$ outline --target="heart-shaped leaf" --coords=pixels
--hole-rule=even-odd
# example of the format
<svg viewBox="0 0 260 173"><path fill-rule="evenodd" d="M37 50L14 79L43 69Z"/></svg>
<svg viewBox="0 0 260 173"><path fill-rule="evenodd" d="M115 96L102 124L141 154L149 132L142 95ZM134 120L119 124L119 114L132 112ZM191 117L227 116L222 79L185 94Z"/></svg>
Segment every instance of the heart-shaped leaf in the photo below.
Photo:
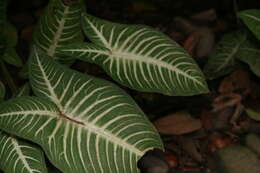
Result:
<svg viewBox="0 0 260 173"><path fill-rule="evenodd" d="M78 173L115 172L133 173L138 172L137 163L138 159L143 156L145 152L154 148L158 148L162 149L162 144L159 136L155 129L131 98L122 90L109 82L79 73L57 63L35 48L34 47L30 62L30 74L31 84L35 94L40 97L28 97L13 99L0 105L0 128L8 132L35 142L39 144L44 150L51 162L64 173L69 173L73 172Z"/></svg>
<svg viewBox="0 0 260 173"><path fill-rule="evenodd" d="M220 42L217 45L215 49L212 54L211 54L207 63L205 67L204 72L205 74L208 79L214 79L221 76L225 75L233 71L236 65L236 57L238 53L239 50L245 41L246 41L247 37L245 32L238 31L236 32L229 33L225 35L224 35Z"/></svg>
<svg viewBox="0 0 260 173"><path fill-rule="evenodd" d="M251 10L245 10L240 12L239 15L239 16L247 26L254 34L260 41L260 10L258 9L253 9Z"/></svg>
<svg viewBox="0 0 260 173"><path fill-rule="evenodd" d="M192 58L175 42L163 34L147 26L135 25L126 25L113 23L85 14L82 20L84 30L87 37L95 44L76 44L65 47L61 49L61 52L68 55L76 57L82 60L95 63L103 67L106 72L115 80L121 84L137 90L148 92L156 92L168 95L192 95L209 92L202 73Z"/></svg>
<svg viewBox="0 0 260 173"><path fill-rule="evenodd" d="M45 164L44 155L40 148L36 146L22 140L18 140L15 138L7 134L0 131L0 169L2 170L6 173L38 173L47 173L47 169Z"/></svg>
<svg viewBox="0 0 260 173"><path fill-rule="evenodd" d="M50 56L54 58L59 60L64 63L70 63L72 59L67 59L64 57L56 57L56 49L61 46L66 44L83 40L83 36L81 31L81 27L80 20L82 11L84 7L83 1L81 0L71 1L75 3L64 4L65 0L51 0L44 14L40 20L38 26L37 31L34 36L34 43L41 48Z"/></svg>

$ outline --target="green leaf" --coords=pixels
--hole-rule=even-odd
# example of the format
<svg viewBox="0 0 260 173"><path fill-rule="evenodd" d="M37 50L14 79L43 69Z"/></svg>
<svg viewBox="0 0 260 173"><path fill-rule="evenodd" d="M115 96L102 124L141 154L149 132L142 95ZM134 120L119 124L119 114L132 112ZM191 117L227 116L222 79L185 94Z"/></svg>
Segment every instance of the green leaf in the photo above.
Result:
<svg viewBox="0 0 260 173"><path fill-rule="evenodd" d="M19 139L19 140L7 134L0 131L0 169L7 173L39 173L47 173L47 169L45 164L44 155L40 148L36 146L24 141Z"/></svg>
<svg viewBox="0 0 260 173"><path fill-rule="evenodd" d="M5 88L4 84L0 81L0 101L4 100L5 94Z"/></svg>
<svg viewBox="0 0 260 173"><path fill-rule="evenodd" d="M81 41L83 40L83 36L81 30L81 24L80 22L81 14L84 8L84 4L82 0L78 0L73 3L69 5L66 5L62 2L65 0L51 0L44 14L40 20L39 24L34 36L34 43L41 48L50 56L56 59L58 59L64 63L70 63L72 59L66 59L66 57L57 57L56 53L56 49L63 45L70 43Z"/></svg>
<svg viewBox="0 0 260 173"><path fill-rule="evenodd" d="M93 62L99 65L115 80L121 84L137 90L148 92L156 92L168 95L193 95L209 92L203 75L199 68L191 57L186 53L184 49L175 42L171 40L165 35L147 26L135 25L126 25L114 23L99 19L86 14L83 18L82 22L85 33L94 44L78 44L70 45L61 49L61 53L76 57L84 61Z"/></svg>
<svg viewBox="0 0 260 173"><path fill-rule="evenodd" d="M15 97L29 96L30 94L30 88L31 90L29 83L27 83L23 85L18 91L19 92L15 94Z"/></svg>
<svg viewBox="0 0 260 173"><path fill-rule="evenodd" d="M248 64L252 72L256 74L259 78L260 76L260 52L259 48L254 45L254 44L247 40L239 50L237 56L238 59L247 64Z"/></svg>
<svg viewBox="0 0 260 173"><path fill-rule="evenodd" d="M226 147L217 152L220 160L219 162L221 165L222 171L220 172L225 173L259 173L260 171L260 161L257 155L252 151L246 147L238 145L234 145L236 146L232 146Z"/></svg>
<svg viewBox="0 0 260 173"><path fill-rule="evenodd" d="M239 16L247 26L254 34L260 41L260 10L256 9L251 9L253 10L245 10L240 12L239 15Z"/></svg>
<svg viewBox="0 0 260 173"><path fill-rule="evenodd" d="M159 135L144 114L131 98L121 89L109 82L79 73L57 63L35 48L31 56L30 65L30 78L34 93L41 98L31 97L18 98L4 103L0 106L0 128L8 132L33 141L40 145L44 150L51 162L64 173L76 173L117 172L132 173L139 172L137 165L138 159L143 156L146 151L156 148L162 149L162 144Z"/></svg>
<svg viewBox="0 0 260 173"><path fill-rule="evenodd" d="M17 67L22 67L23 65L23 63L20 57L17 53L15 48L11 47L8 48L7 47L3 57L4 61L9 64L13 65Z"/></svg>
<svg viewBox="0 0 260 173"><path fill-rule="evenodd" d="M215 49L212 54L211 54L207 63L205 66L204 71L205 74L208 79L214 79L227 74L231 72L235 69L236 65L236 57L238 54L238 52L241 47L246 40L247 37L245 32L238 31L236 32L229 33L225 35L224 35L220 42L217 45Z"/></svg>
<svg viewBox="0 0 260 173"><path fill-rule="evenodd" d="M246 112L249 117L254 120L259 121L260 121L260 113L259 112L255 112L255 111L249 108L244 110L246 111Z"/></svg>

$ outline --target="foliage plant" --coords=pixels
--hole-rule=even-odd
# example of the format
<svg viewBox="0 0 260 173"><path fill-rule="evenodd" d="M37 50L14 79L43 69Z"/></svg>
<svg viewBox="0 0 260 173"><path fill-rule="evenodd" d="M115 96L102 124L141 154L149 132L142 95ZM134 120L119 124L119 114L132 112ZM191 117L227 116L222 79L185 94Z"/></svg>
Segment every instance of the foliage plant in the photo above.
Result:
<svg viewBox="0 0 260 173"><path fill-rule="evenodd" d="M214 52L210 56L208 61L204 69L204 73L208 79L214 79L224 75L228 74L238 67L241 62L248 64L253 73L259 77L260 77L260 50L259 46L260 34L260 10L257 10L247 10L239 12L238 16L239 16L250 31L246 30L240 30L225 34L221 40L218 44ZM254 37L256 38L252 37L252 33Z"/></svg>
<svg viewBox="0 0 260 173"><path fill-rule="evenodd" d="M148 151L157 148L163 150L163 145L158 133L146 116L130 96L122 89L111 82L70 69L68 66L76 59L98 64L116 81L120 84L139 91L160 93L171 96L186 96L207 93L208 89L203 74L195 62L182 47L162 33L146 26L138 25L128 25L114 23L91 16L85 12L83 0L51 0L39 22L35 32L28 64L29 83L14 93L11 99L5 95L5 86L0 82L0 169L7 173L46 173L45 155L54 166L64 173L135 173L139 172L137 161ZM3 64L4 52L8 50L8 43L2 43L0 60ZM83 31L92 43L84 43ZM1 25L6 28L6 19L1 19ZM1 38L10 39L1 31ZM5 4L2 9L1 13L5 14ZM33 93L30 97L30 87Z"/></svg>

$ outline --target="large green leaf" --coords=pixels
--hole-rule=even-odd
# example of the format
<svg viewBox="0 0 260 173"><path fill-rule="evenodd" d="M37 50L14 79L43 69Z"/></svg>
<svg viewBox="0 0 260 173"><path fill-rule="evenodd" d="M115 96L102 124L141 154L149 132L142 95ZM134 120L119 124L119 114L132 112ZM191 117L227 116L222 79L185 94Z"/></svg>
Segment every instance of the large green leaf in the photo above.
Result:
<svg viewBox="0 0 260 173"><path fill-rule="evenodd" d="M64 173L80 173L119 172L130 173L139 172L137 165L138 160L145 152L154 148L162 148L162 144L159 136L155 129L131 98L122 90L109 82L79 73L57 63L35 48L34 47L30 62L30 77L32 86L35 93L40 98L34 97L28 97L13 99L0 105L0 128L8 132L38 143L44 150L51 162Z"/></svg>
<svg viewBox="0 0 260 173"><path fill-rule="evenodd" d="M260 41L260 10L253 9L251 10L245 10L240 12L239 15L240 17L243 21L248 27L255 35Z"/></svg>
<svg viewBox="0 0 260 173"><path fill-rule="evenodd" d="M209 79L213 79L227 74L233 71L236 66L236 57L238 54L238 52L245 41L246 41L247 37L246 33L241 31L237 31L235 32L229 33L223 36L223 37L216 47L212 54L210 56L208 62L205 67L204 72L207 78Z"/></svg>
<svg viewBox="0 0 260 173"><path fill-rule="evenodd" d="M22 140L18 140L15 138L7 134L0 131L0 169L2 170L6 173L47 173L47 169L45 164L44 155L40 148L36 146Z"/></svg>
<svg viewBox="0 0 260 173"><path fill-rule="evenodd" d="M115 80L125 86L142 91L149 92L156 92L168 95L192 95L209 92L203 75L199 68L191 57L177 43L170 39L165 35L147 26L135 25L128 25L113 23L85 14L82 19L84 32L94 44L78 44L70 45L61 49L61 53L76 57L82 60L95 63L103 67L106 72Z"/></svg>
<svg viewBox="0 0 260 173"><path fill-rule="evenodd" d="M56 59L58 58L60 60L64 63L67 63L71 61L63 57L56 57L56 49L62 45L64 45L78 41L82 41L83 39L81 28L80 20L82 11L84 8L84 4L82 0L71 1L70 4L64 4L63 1L65 0L50 0L49 4L44 14L40 20L39 24L34 36L34 43L38 46L42 48L48 55Z"/></svg>

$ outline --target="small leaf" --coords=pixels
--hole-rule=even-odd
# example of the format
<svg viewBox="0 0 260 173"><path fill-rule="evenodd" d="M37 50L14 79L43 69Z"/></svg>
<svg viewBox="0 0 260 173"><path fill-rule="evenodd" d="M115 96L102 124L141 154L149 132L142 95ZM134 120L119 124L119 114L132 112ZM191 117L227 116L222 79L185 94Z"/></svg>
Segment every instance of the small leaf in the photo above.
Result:
<svg viewBox="0 0 260 173"><path fill-rule="evenodd" d="M222 171L220 172L225 173L259 173L260 171L260 161L257 155L246 147L238 145L234 145L236 146L232 146L226 147L220 150L217 154L220 160L219 159L219 163L221 164Z"/></svg>
<svg viewBox="0 0 260 173"><path fill-rule="evenodd" d="M15 97L29 96L30 94L30 88L31 90L29 83L27 83L23 85L18 91L19 92L15 94Z"/></svg>
<svg viewBox="0 0 260 173"><path fill-rule="evenodd" d="M3 58L6 63L13 65L17 67L22 67L23 65L23 63L20 57L17 53L15 49L16 48L10 47L9 46L6 50L4 55Z"/></svg>
<svg viewBox="0 0 260 173"><path fill-rule="evenodd" d="M47 173L47 169L45 164L44 155L40 148L36 146L24 141L19 139L19 140L7 134L0 131L0 169L7 173L22 173L20 172L27 173Z"/></svg>
<svg viewBox="0 0 260 173"><path fill-rule="evenodd" d="M63 45L67 45L69 43L77 42L83 40L83 35L81 31L81 26L80 22L81 14L84 8L83 0L78 0L73 3L66 5L63 2L63 0L51 0L44 14L41 18L35 33L34 38L34 43L41 48L50 56L56 59L58 59L62 62L66 64L70 64L72 60L64 57L57 57L56 53L56 49Z"/></svg>
<svg viewBox="0 0 260 173"><path fill-rule="evenodd" d="M202 127L201 121L198 119L194 119L189 113L185 112L177 112L177 113L166 116L154 122L154 124L158 131L163 134L169 134L180 135L192 132L198 130Z"/></svg>
<svg viewBox="0 0 260 173"><path fill-rule="evenodd" d="M248 40L243 44L238 52L237 58L243 62L249 65L250 68L253 73L259 77L260 77L260 52L259 48L252 43Z"/></svg>
<svg viewBox="0 0 260 173"><path fill-rule="evenodd" d="M258 121L260 121L260 113L259 112L255 112L255 111L249 108L247 109L245 109L248 116L252 119Z"/></svg>
<svg viewBox="0 0 260 173"><path fill-rule="evenodd" d="M64 54L75 57L88 62L93 62L99 65L115 80L121 84L137 90L148 92L156 92L168 95L193 95L209 92L203 75L199 68L191 57L187 54L183 48L163 34L147 26L135 25L126 25L114 23L99 19L89 15L85 14L82 21L85 33L92 42L97 45L89 44L74 44L61 49Z"/></svg>
<svg viewBox="0 0 260 173"><path fill-rule="evenodd" d="M240 12L239 15L239 16L247 26L254 34L260 41L260 10L258 9L253 9L251 10L245 10Z"/></svg>
<svg viewBox="0 0 260 173"><path fill-rule="evenodd" d="M0 81L0 101L4 100L5 94L5 88L4 84Z"/></svg>
<svg viewBox="0 0 260 173"><path fill-rule="evenodd" d="M204 69L205 76L209 79L214 79L227 74L231 72L235 69L236 65L236 59L235 59L241 46L246 40L247 36L246 37L246 33L239 31L235 32L234 32L224 35L220 42L217 45L215 49L212 54L211 54L207 63Z"/></svg>

